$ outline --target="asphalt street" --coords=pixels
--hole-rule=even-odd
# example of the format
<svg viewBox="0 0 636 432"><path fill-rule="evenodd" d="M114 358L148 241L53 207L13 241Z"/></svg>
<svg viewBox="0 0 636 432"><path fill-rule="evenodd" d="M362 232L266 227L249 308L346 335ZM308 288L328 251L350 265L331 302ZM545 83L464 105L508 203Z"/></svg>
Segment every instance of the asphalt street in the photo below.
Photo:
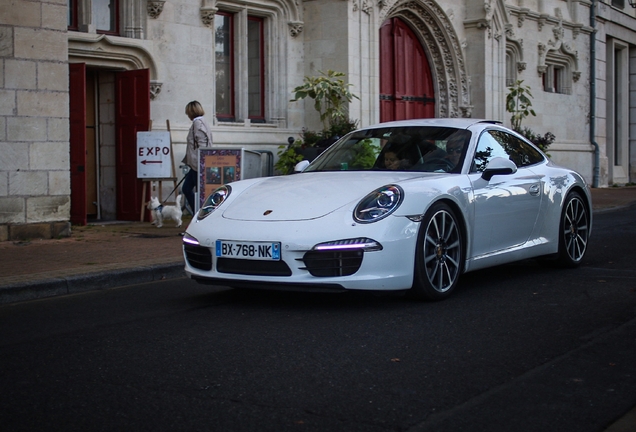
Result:
<svg viewBox="0 0 636 432"><path fill-rule="evenodd" d="M636 206L626 210L597 214L589 252L581 268L566 271L532 260L464 275L459 292L444 303L418 303L398 295L354 294L313 294L231 290L201 286L185 278L0 306L0 422L4 431L62 430L67 431L174 430L231 431L500 431L583 432L602 431L636 405L636 249Z"/></svg>

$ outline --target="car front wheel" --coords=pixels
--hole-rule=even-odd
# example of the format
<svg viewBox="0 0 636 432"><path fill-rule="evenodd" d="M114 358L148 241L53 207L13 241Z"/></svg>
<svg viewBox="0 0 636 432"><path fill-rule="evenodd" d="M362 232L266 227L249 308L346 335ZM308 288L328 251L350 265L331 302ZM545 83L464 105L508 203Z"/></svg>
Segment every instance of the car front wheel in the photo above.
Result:
<svg viewBox="0 0 636 432"><path fill-rule="evenodd" d="M589 211L582 198L578 192L571 192L567 197L563 209L560 222L558 260L560 264L566 267L575 267L579 265L583 258L587 248L590 227L589 222Z"/></svg>
<svg viewBox="0 0 636 432"><path fill-rule="evenodd" d="M456 215L450 207L443 203L437 203L429 209L422 220L417 243L414 282L411 292L412 297L424 300L441 300L451 295L456 286L463 267L464 245L462 233Z"/></svg>

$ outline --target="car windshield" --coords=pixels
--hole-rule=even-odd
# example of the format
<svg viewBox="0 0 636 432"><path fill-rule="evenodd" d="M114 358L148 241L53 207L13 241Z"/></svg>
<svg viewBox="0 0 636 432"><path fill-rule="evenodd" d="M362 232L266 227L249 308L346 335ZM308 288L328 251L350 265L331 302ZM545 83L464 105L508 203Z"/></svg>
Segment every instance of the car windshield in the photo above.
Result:
<svg viewBox="0 0 636 432"><path fill-rule="evenodd" d="M439 172L460 173L471 133L467 130L445 127L420 127L412 126L368 129L356 131L344 137L327 149L323 154L307 167L306 171L331 171L350 170L355 171L378 170L389 170L427 172Z"/></svg>

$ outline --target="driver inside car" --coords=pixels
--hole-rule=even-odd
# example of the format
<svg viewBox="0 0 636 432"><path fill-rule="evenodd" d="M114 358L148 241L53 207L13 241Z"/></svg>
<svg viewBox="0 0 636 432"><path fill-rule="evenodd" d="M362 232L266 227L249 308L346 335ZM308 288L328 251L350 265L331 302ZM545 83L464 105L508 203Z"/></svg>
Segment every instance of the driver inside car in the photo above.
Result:
<svg viewBox="0 0 636 432"><path fill-rule="evenodd" d="M461 136L455 136L450 138L446 144L446 158L455 168L460 161L463 150L465 139Z"/></svg>

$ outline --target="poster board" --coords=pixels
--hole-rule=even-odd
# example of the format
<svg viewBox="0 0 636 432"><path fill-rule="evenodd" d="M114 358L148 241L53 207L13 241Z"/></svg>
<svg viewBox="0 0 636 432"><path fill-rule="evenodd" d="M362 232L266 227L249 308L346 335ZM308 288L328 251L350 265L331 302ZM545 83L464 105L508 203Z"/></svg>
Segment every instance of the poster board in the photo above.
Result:
<svg viewBox="0 0 636 432"><path fill-rule="evenodd" d="M173 176L172 171L172 149L170 132L137 132L137 178L144 179L155 179L170 178Z"/></svg>
<svg viewBox="0 0 636 432"><path fill-rule="evenodd" d="M199 182L197 190L196 200L197 208L195 212L200 208L207 196L220 186L241 179L244 149L199 148Z"/></svg>

